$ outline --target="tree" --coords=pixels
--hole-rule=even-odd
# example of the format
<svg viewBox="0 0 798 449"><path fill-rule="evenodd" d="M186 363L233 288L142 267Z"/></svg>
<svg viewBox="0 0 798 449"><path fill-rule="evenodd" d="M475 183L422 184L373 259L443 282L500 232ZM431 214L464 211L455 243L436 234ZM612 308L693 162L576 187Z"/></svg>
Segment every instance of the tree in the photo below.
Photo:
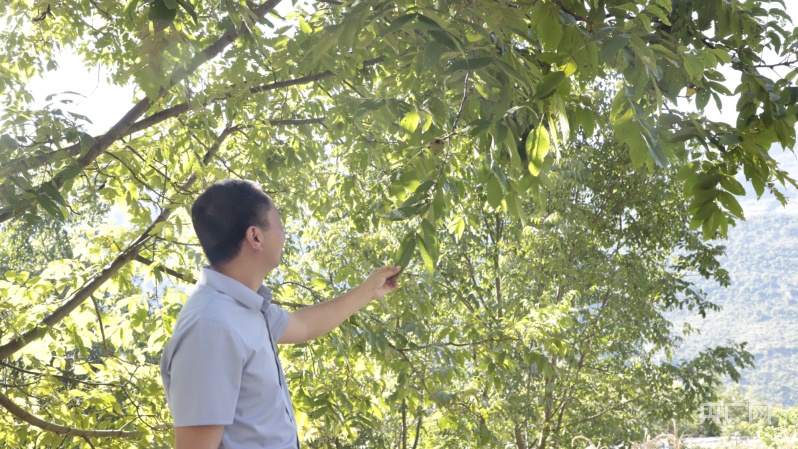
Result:
<svg viewBox="0 0 798 449"><path fill-rule="evenodd" d="M677 170L652 174L632 169L628 152L612 139L569 147L550 169L551 184L545 207L525 210L531 221L525 226L490 206L490 189L479 192L483 201L465 202L449 233L440 239L441 259L432 281L436 286L432 297L443 299L436 325L415 333L401 353L416 366L435 366L437 358L448 371L440 378L435 370L418 376L446 386L443 405L450 414L438 422L442 429L468 429L477 446L503 447L510 440L519 448L567 447L579 435L606 446L642 440L644 427L671 419L692 417L726 375L738 380L740 368L751 366L752 356L739 346L707 348L693 360L676 363L668 359L681 339L663 314L670 309L685 308L705 314L718 308L703 298L686 279L699 273L721 284L728 284L728 277L716 260L723 248L702 243L700 234L690 230L679 184L669 179ZM417 361L418 348L427 349L426 356ZM431 446L446 447L446 439ZM487 168L476 176L490 175Z"/></svg>
<svg viewBox="0 0 798 449"><path fill-rule="evenodd" d="M660 235L638 234L634 245L657 252L680 246L697 254L683 265L710 276L720 273L699 236L659 224L681 199L689 202L688 212L670 218L702 228L703 239L713 238L743 213L734 197L745 190L733 177L741 169L759 195L791 180L767 155L771 142L794 146L797 88L793 85L795 37L781 8L766 8L758 2L484 1L455 2L321 1L280 18L273 10L279 1L198 3L182 0L129 1L90 0L68 3L4 3L6 53L0 68L4 107L0 159L0 220L4 237L30 235L31 255L10 251L0 292L3 321L0 350L4 439L14 447L92 444L98 438L122 438L112 444L164 446L170 435L155 364L201 258L185 209L205 184L229 176L259 180L278 202L295 236L286 249L286 267L270 282L286 308L321 300L356 283L365 271L396 256L419 254L424 265L409 269L397 301L356 319L321 344L286 350L304 438L322 445L428 445L473 436L493 445L511 433L543 447L572 434L552 420L557 400L564 416L589 416L595 404L572 404L568 399L584 375L568 356L582 352L574 336L597 318L557 307L594 304L595 297L557 299L551 288L580 275L567 258L595 264L606 252L555 253L550 260L566 271L536 286L548 301L540 315L532 313L523 281L537 265L520 264L522 254L557 240L531 239L524 233L569 233L547 221L555 204L573 209L560 223L579 224L580 209L597 205L563 199L562 187L574 190L646 169L668 204L646 210ZM87 63L109 66L111 83L135 82L139 100L105 135L86 134L86 118L70 113L59 96L41 110L32 109L29 78L56 67L60 48L81 55ZM538 369L547 395L521 398L506 410L537 409L547 425L533 432L523 423L481 421L471 408L462 420L457 414L479 400L500 407L478 382L468 403L460 397L480 366L511 372L507 360L489 360L488 353L509 354L534 341L523 362ZM682 367L660 367L659 387L681 378L686 402L657 410L687 411L713 382L688 383L708 372L730 372L748 362L744 353L729 348ZM717 123L673 108L678 97L694 98L699 111L724 94L740 97L735 123ZM655 314L657 305L675 306L646 289L631 292L616 284L612 291L639 301L640 324L658 324L650 338L667 348L669 338ZM594 136L598 129L614 131L621 153L602 146L585 161L573 147L575 135ZM631 358L636 326L595 334L596 341L622 340L618 355ZM664 273L666 261L639 259L637 271L652 264L662 276L662 292L688 294L687 287ZM784 56L785 78L769 79L759 55L766 48ZM515 241L515 267L506 267L495 251L502 241ZM645 361L616 386L633 391L641 387ZM740 86L724 87L721 67L741 73ZM531 327L551 317L554 327L526 333L507 316ZM519 379L487 376L511 392ZM488 308L487 278L502 304ZM441 153L430 154L426 144L436 138L445 142ZM600 221L586 240L630 234L600 234ZM625 415L612 415L600 427L612 429ZM475 266L464 273L455 257L467 257ZM608 107L593 94L616 91ZM123 224L110 223L108 210L124 216ZM571 183L561 184L562 170L574 172ZM48 243L46 229L66 237ZM457 254L460 238L469 243Z"/></svg>
<svg viewBox="0 0 798 449"><path fill-rule="evenodd" d="M794 447L798 441L798 426L796 422L798 419L798 414L794 408L786 410L780 410L775 413L774 419L776 423L772 426L764 427L759 434L764 443L769 447L776 448L787 448Z"/></svg>

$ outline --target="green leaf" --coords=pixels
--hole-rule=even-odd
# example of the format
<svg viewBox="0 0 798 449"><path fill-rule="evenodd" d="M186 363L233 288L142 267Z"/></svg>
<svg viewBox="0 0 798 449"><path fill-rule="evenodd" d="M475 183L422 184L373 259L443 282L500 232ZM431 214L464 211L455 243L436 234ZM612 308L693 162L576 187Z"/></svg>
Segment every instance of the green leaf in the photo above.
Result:
<svg viewBox="0 0 798 449"><path fill-rule="evenodd" d="M493 62L494 58L490 57L476 57L478 58L462 59L454 60L445 73L453 73L459 71L470 71L475 70L489 66Z"/></svg>
<svg viewBox="0 0 798 449"><path fill-rule="evenodd" d="M501 186L503 191L508 191L510 188L509 181L507 177L501 168L497 164L493 164L491 168Z"/></svg>
<svg viewBox="0 0 798 449"><path fill-rule="evenodd" d="M711 92L707 89L702 89L698 90L696 97L696 107L700 110L704 110L708 103L711 96Z"/></svg>
<svg viewBox="0 0 798 449"><path fill-rule="evenodd" d="M704 209L707 204L712 204L717 197L720 191L713 188L709 188L704 190L700 189L695 189L693 197L689 207L692 209L700 211L703 207ZM708 216L709 212L706 212L706 216ZM701 219L706 218L702 216Z"/></svg>
<svg viewBox="0 0 798 449"><path fill-rule="evenodd" d="M652 13L664 24L670 26L671 24L670 20L667 14L669 14L658 6L654 4L649 4L646 9Z"/></svg>
<svg viewBox="0 0 798 449"><path fill-rule="evenodd" d="M537 33L545 51L550 52L556 52L563 35L563 25L559 18L559 7L552 2L547 9L545 15L538 17Z"/></svg>
<svg viewBox="0 0 798 449"><path fill-rule="evenodd" d="M149 233L149 235L160 235L163 229L167 224L166 220L161 222L155 223Z"/></svg>
<svg viewBox="0 0 798 449"><path fill-rule="evenodd" d="M566 142L570 136L570 123L563 98L559 93L554 93L551 98L549 112L549 124L555 124L556 128L560 135L561 141Z"/></svg>
<svg viewBox="0 0 798 449"><path fill-rule="evenodd" d="M462 235L465 229L465 219L461 216L456 216L447 226L447 230L456 237L458 241L462 238Z"/></svg>
<svg viewBox="0 0 798 449"><path fill-rule="evenodd" d="M537 176L540 172L542 168L544 159L550 150L551 143L548 130L541 124L529 133L526 139L525 146L529 162L528 168L532 175Z"/></svg>
<svg viewBox="0 0 798 449"><path fill-rule="evenodd" d="M63 220L67 218L63 211L59 208L57 204L45 196L36 196L36 200L42 207L45 211L54 217L58 219Z"/></svg>
<svg viewBox="0 0 798 449"><path fill-rule="evenodd" d="M621 34L610 39L602 45L599 54L602 61L609 65L613 65L617 54L622 48L626 46L631 35L627 34Z"/></svg>
<svg viewBox="0 0 798 449"><path fill-rule="evenodd" d="M720 137L719 142L722 145L728 146L731 145L736 145L742 142L742 138L735 133L725 133Z"/></svg>
<svg viewBox="0 0 798 449"><path fill-rule="evenodd" d="M312 28L304 19L300 17L298 21L300 27L300 31L305 34L310 34L314 33Z"/></svg>
<svg viewBox="0 0 798 449"><path fill-rule="evenodd" d="M701 61L697 56L690 54L686 54L684 57L684 66L690 80L694 83L699 83L703 77L704 67Z"/></svg>
<svg viewBox="0 0 798 449"><path fill-rule="evenodd" d="M761 198L764 192L765 184L764 180L759 177L755 177L751 179L751 182L754 188L757 198Z"/></svg>
<svg viewBox="0 0 798 449"><path fill-rule="evenodd" d="M641 124L639 127L640 132L646 144L646 146L655 163L660 167L664 168L668 162L668 158L660 142L652 133L651 128Z"/></svg>
<svg viewBox="0 0 798 449"><path fill-rule="evenodd" d="M417 235L416 241L419 248L427 270L431 275L434 273L439 255L438 245L436 231L430 223L425 220L422 223L422 234Z"/></svg>
<svg viewBox="0 0 798 449"><path fill-rule="evenodd" d="M81 167L76 163L69 165L63 169L61 173L64 180L71 180L77 177L82 171Z"/></svg>
<svg viewBox="0 0 798 449"><path fill-rule="evenodd" d="M378 33L377 37L381 38L387 35L398 31L417 17L417 14L409 14L398 17L391 22L389 26Z"/></svg>
<svg viewBox="0 0 798 449"><path fill-rule="evenodd" d="M440 188L435 193L431 205L436 219L440 218L446 211L446 205L445 196Z"/></svg>
<svg viewBox="0 0 798 449"><path fill-rule="evenodd" d="M587 43L590 43L602 40L610 35L614 31L618 28L612 26L608 26L600 29L593 34L587 41Z"/></svg>
<svg viewBox="0 0 798 449"><path fill-rule="evenodd" d="M718 199L729 212L744 221L744 216L742 208L739 203L734 196L727 192L723 191L719 191Z"/></svg>
<svg viewBox="0 0 798 449"><path fill-rule="evenodd" d="M188 0L177 0L177 1L183 8L193 19L195 23L195 24L199 24L198 19L198 15L195 9Z"/></svg>
<svg viewBox="0 0 798 449"><path fill-rule="evenodd" d="M500 206L503 199L503 191L501 186L498 180L495 176L491 176L488 180L487 185L487 196L489 205L495 209L496 209Z"/></svg>
<svg viewBox="0 0 798 449"><path fill-rule="evenodd" d="M705 190L715 188L720 181L722 180L723 176L717 173L700 173L697 181L696 188L700 190Z"/></svg>
<svg viewBox="0 0 798 449"><path fill-rule="evenodd" d="M408 265L412 258L416 245L417 240L415 232L409 232L404 237L394 258L394 265L400 266L404 270Z"/></svg>
<svg viewBox="0 0 798 449"><path fill-rule="evenodd" d="M741 196L746 194L744 187L733 177L729 176L725 176L720 179L720 183L723 188L735 195Z"/></svg>
<svg viewBox="0 0 798 449"><path fill-rule="evenodd" d="M95 141L94 137L84 132L79 132L79 138L82 154L83 154L91 148Z"/></svg>
<svg viewBox="0 0 798 449"><path fill-rule="evenodd" d="M41 186L44 193L50 198L54 200L59 204L63 206L67 206L67 202L61 194L53 184L52 182L44 182Z"/></svg>
<svg viewBox="0 0 798 449"><path fill-rule="evenodd" d="M515 69L503 61L499 58L493 58L493 63L500 69L508 75L513 78L520 82L525 88L530 88L530 83L528 78L523 75Z"/></svg>
<svg viewBox="0 0 798 449"><path fill-rule="evenodd" d="M172 22L176 16L177 12L176 8L169 8L166 3L166 0L154 0L150 5L148 15L148 19L153 22L157 22L162 24L166 23L167 24Z"/></svg>
<svg viewBox="0 0 798 449"><path fill-rule="evenodd" d="M596 126L598 118L596 114L591 109L587 108L580 107L576 112L577 119L579 124L582 128L584 132L587 137L592 137L595 133Z"/></svg>
<svg viewBox="0 0 798 449"><path fill-rule="evenodd" d="M515 189L513 189L505 196L505 200L507 203L509 211L512 215L519 219L523 223L521 224L526 224L526 217L524 213L521 201Z"/></svg>
<svg viewBox="0 0 798 449"><path fill-rule="evenodd" d="M542 81L537 85L533 99L538 100L543 99L551 95L562 81L566 78L564 72L551 72L543 77Z"/></svg>
<svg viewBox="0 0 798 449"><path fill-rule="evenodd" d="M417 111L414 110L409 112L404 116L400 122L400 126L407 134L411 134L415 132L418 127L420 121L420 117Z"/></svg>
<svg viewBox="0 0 798 449"><path fill-rule="evenodd" d="M426 70L430 70L439 68L440 63L441 54L447 50L447 48L437 42L432 41L427 44L424 49L423 57L422 62L422 67Z"/></svg>
<svg viewBox="0 0 798 449"><path fill-rule="evenodd" d="M337 44L343 29L339 24L326 27L322 32L316 34L318 37L317 43L312 47L308 53L312 56L312 64L315 65L328 51L332 47Z"/></svg>
<svg viewBox="0 0 798 449"><path fill-rule="evenodd" d="M633 166L638 167L650 160L651 153L648 150L648 143L642 135L639 127L635 121L634 112L631 108L618 117L613 124L613 129L616 136L620 141L626 144L630 152Z"/></svg>
<svg viewBox="0 0 798 449"><path fill-rule="evenodd" d="M123 11L124 15L130 18L132 18L136 8L139 2L139 0L130 0L125 7Z"/></svg>
<svg viewBox="0 0 798 449"><path fill-rule="evenodd" d="M388 220L399 221L406 220L416 216L420 215L426 211L429 206L428 202L427 204L420 204L412 206L407 206L399 207L388 212L380 216Z"/></svg>
<svg viewBox="0 0 798 449"><path fill-rule="evenodd" d="M429 30L428 32L431 37L437 42L443 45L452 50L460 51L460 53L464 53L462 47L458 41L452 35L447 32L440 30Z"/></svg>

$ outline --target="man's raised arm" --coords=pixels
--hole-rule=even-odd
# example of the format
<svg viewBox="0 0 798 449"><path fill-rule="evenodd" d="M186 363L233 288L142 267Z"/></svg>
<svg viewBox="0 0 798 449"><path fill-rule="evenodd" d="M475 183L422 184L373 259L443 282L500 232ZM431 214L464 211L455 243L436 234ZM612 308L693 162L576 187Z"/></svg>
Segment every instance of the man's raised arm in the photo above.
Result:
<svg viewBox="0 0 798 449"><path fill-rule="evenodd" d="M277 342L281 344L291 344L302 343L317 338L330 332L352 315L373 300L381 298L398 286L396 275L402 270L397 266L387 266L376 269L363 283L344 294L329 301L300 309L290 314L287 328Z"/></svg>

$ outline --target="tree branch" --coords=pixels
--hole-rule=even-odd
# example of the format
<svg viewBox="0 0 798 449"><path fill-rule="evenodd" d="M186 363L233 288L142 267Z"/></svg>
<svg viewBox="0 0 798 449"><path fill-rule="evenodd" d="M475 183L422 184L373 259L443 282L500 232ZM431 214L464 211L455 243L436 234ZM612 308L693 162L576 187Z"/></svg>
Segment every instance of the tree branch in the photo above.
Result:
<svg viewBox="0 0 798 449"><path fill-rule="evenodd" d="M638 399L638 396L621 402L607 408L600 412L588 417L581 419L573 421L566 422L562 427L569 427L567 426L578 424L583 422L592 421L613 410L623 406L629 403Z"/></svg>
<svg viewBox="0 0 798 449"><path fill-rule="evenodd" d="M97 316L103 344L106 354L110 354L104 330L104 325L102 321L102 314L98 303L94 295L90 295L91 298L94 305Z"/></svg>
<svg viewBox="0 0 798 449"><path fill-rule="evenodd" d="M173 209L165 208L152 224L146 228L132 244L126 249L107 267L75 293L72 298L56 309L49 315L42 319L36 327L20 335L14 339L0 346L0 360L4 360L20 350L30 343L44 336L48 330L67 316L129 262L135 259L139 251L153 236L152 231L157 224L164 222L170 217ZM217 152L226 137L237 129L231 127L225 129L203 159L203 164L207 165ZM181 190L187 190L198 178L193 173L184 183Z"/></svg>
<svg viewBox="0 0 798 449"><path fill-rule="evenodd" d="M156 224L166 220L171 213L171 209L164 209L160 216L124 251L107 267L98 275L82 287L72 298L56 309L46 317L35 327L0 347L0 360L4 360L23 348L28 344L43 337L49 329L67 316L131 260L133 260L138 251L151 237L150 233Z"/></svg>
<svg viewBox="0 0 798 449"><path fill-rule="evenodd" d="M464 105L466 101L468 94L468 84L471 73L471 71L468 71L465 76L464 81L464 90L462 99L456 116L453 123L451 130L444 138L454 134L463 111Z"/></svg>
<svg viewBox="0 0 798 449"><path fill-rule="evenodd" d="M189 284L195 284L196 280L192 277L188 275L185 275L167 267L161 265L160 269L169 275ZM152 265L156 263L152 260L144 257L139 254L135 256L134 260L141 263L145 265Z"/></svg>
<svg viewBox="0 0 798 449"><path fill-rule="evenodd" d="M7 410L18 419L43 430L62 435L76 436L86 438L133 438L143 436L143 432L139 431L105 430L86 430L69 427L45 421L31 414L16 404L8 397L0 392L0 405Z"/></svg>
<svg viewBox="0 0 798 449"><path fill-rule="evenodd" d="M86 153L79 157L76 165L81 171L107 150L115 141L123 137L128 129L132 127L135 121L140 117L171 88L191 74L200 66L217 55L239 37L246 32L247 28L243 24L238 27L226 31L220 38L194 56L185 67L179 67L173 71L168 84L159 90L158 95L154 98L146 98L141 100L131 109L105 134L99 138L94 140ZM44 185L49 184L56 189L63 187L64 183L76 176L74 167L70 165L55 175L51 180L21 194L11 201L11 205L0 210L0 223L4 222L33 207L36 203L32 201L24 201L26 196L40 196L44 194ZM277 5L281 0L267 0L253 11L254 18L260 19Z"/></svg>
<svg viewBox="0 0 798 449"><path fill-rule="evenodd" d="M791 67L798 63L798 60L785 60L779 63L769 64L757 64L753 65L753 67L760 68L766 68L787 67Z"/></svg>
<svg viewBox="0 0 798 449"><path fill-rule="evenodd" d="M288 126L292 125L315 124L323 124L324 120L326 120L326 117L317 117L319 118L303 119L297 119L275 120L268 120L268 123L272 126Z"/></svg>
<svg viewBox="0 0 798 449"><path fill-rule="evenodd" d="M561 0L551 0L556 4L566 13L570 15L575 19L583 22L589 25L593 25L593 21L587 18L576 13L565 5Z"/></svg>
<svg viewBox="0 0 798 449"><path fill-rule="evenodd" d="M406 398L402 398L401 411L402 425L401 436L401 449L407 449L407 407Z"/></svg>
<svg viewBox="0 0 798 449"><path fill-rule="evenodd" d="M397 350L404 351L413 351L420 350L437 347L444 347L448 346L455 347L469 347L478 346L487 343L491 343L507 341L515 341L515 338L504 338L500 339L486 339L478 341L466 343L438 343L402 348L396 348Z"/></svg>
<svg viewBox="0 0 798 449"><path fill-rule="evenodd" d="M33 376L41 377L50 376L61 380L65 382L73 382L96 387L101 386L118 387L122 387L121 384L97 382L86 381L63 375L33 371L18 367L8 363L0 361L0 365L19 372Z"/></svg>
<svg viewBox="0 0 798 449"><path fill-rule="evenodd" d="M500 321L503 317L503 302L501 286L500 255L500 244L502 236L502 223L500 214L498 212L495 214L496 226L496 235L494 243L495 247L494 262L494 270L495 280L494 280L496 300L498 315Z"/></svg>
<svg viewBox="0 0 798 449"><path fill-rule="evenodd" d="M419 409L417 418L416 431L414 440L413 449L417 449L420 438L420 434L422 429L422 425L423 413Z"/></svg>
<svg viewBox="0 0 798 449"><path fill-rule="evenodd" d="M55 162L68 157L74 157L81 153L82 147L80 142L67 147L41 155L23 157L4 163L0 170L0 177L36 169L50 162ZM191 110L191 104L185 102L157 112L132 124L119 138L123 138L156 125L169 119L177 117ZM291 86L308 84L326 78L334 76L334 72L328 70L320 73L294 79L256 86L249 89L251 95L263 92ZM379 64L384 60L384 56L364 61L362 66L367 67ZM204 106L232 98L228 95L211 99L200 105ZM235 84L229 87L234 88Z"/></svg>
<svg viewBox="0 0 798 449"><path fill-rule="evenodd" d="M466 307L470 311L468 312L474 313L475 309L465 298L446 278L439 279L441 280L436 279L436 281L445 286L449 288Z"/></svg>

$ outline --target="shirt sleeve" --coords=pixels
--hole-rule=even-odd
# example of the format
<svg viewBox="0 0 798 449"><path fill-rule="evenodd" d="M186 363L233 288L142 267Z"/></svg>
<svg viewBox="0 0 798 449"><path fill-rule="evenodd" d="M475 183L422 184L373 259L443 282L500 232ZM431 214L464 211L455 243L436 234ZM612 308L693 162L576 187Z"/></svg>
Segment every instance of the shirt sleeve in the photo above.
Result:
<svg viewBox="0 0 798 449"><path fill-rule="evenodd" d="M200 319L183 332L173 350L171 360L167 368L171 379L167 395L175 427L202 425L228 425L233 423L242 377L245 355L243 348L229 328L223 324L212 320Z"/></svg>
<svg viewBox="0 0 798 449"><path fill-rule="evenodd" d="M287 328L290 316L289 312L273 304L270 304L267 310L266 316L272 336L272 337L276 343Z"/></svg>

